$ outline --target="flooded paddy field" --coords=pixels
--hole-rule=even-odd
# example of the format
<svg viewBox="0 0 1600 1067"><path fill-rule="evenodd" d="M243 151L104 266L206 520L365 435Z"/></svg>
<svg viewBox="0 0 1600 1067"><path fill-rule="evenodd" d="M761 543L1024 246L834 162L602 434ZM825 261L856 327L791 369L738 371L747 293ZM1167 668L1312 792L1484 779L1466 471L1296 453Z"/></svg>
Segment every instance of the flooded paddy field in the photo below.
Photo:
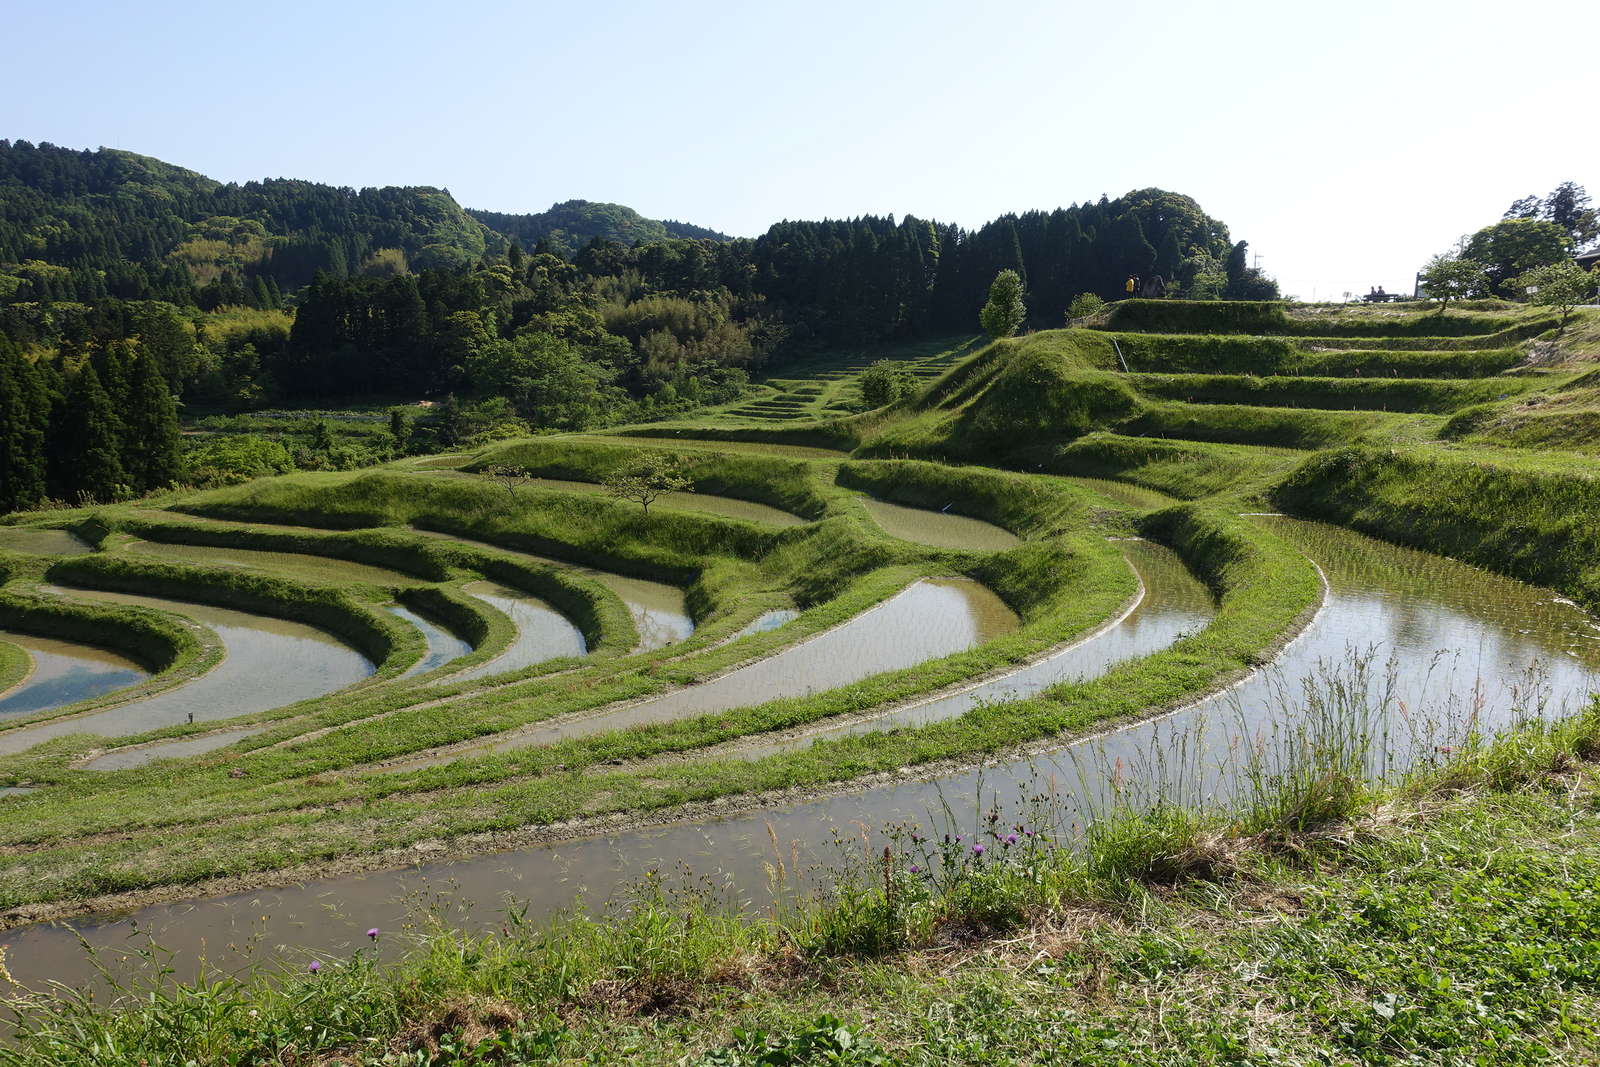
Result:
<svg viewBox="0 0 1600 1067"><path fill-rule="evenodd" d="M1244 787L1242 754L1290 736L1305 706L1297 699L1305 685L1342 670L1352 696L1339 713L1381 741L1384 766L1422 761L1468 729L1488 730L1527 714L1553 717L1600 682L1600 631L1589 617L1553 594L1452 561L1390 545L1347 531L1291 519L1254 519L1304 550L1328 576L1326 600L1302 633L1268 666L1236 686L1176 712L1001 764L952 772L932 780L902 780L741 814L610 833L523 850L150 908L125 916L16 930L0 939L20 980L87 975L75 937L112 952L124 951L132 924L185 959L205 950L216 964L228 965L230 944L280 945L291 961L303 954L348 952L367 927L400 928L426 899L448 899L452 920L467 926L488 925L508 902L538 916L583 900L596 905L635 883L643 871L686 867L724 887L731 900L758 907L769 898L766 870L776 840L785 861L824 862L835 826L873 828L904 820L928 826L949 810L961 829L992 799L1008 808L1007 817L1028 818L1018 798L1047 792L1067 818L1089 818L1123 778L1156 796L1200 792L1223 797ZM1170 638L1168 630L1204 623L1206 598L1156 550L1130 549L1145 578L1156 643ZM1115 657L1093 652L1102 667Z"/></svg>
<svg viewBox="0 0 1600 1067"><path fill-rule="evenodd" d="M1018 618L992 591L968 579L921 579L895 596L835 628L712 679L631 704L532 727L481 749L487 752L547 743L603 731L671 721L777 699L805 696L859 681L872 675L914 665L985 643L1018 627Z"/></svg>
<svg viewBox="0 0 1600 1067"><path fill-rule="evenodd" d="M0 551L11 551L39 555L83 555L94 551L91 546L67 530L0 526Z"/></svg>
<svg viewBox="0 0 1600 1067"><path fill-rule="evenodd" d="M694 622L689 614L684 591L677 586L618 574L556 559L519 551L488 542L438 532L418 529L417 534L468 544L543 565L571 571L593 578L616 593L632 614L641 639L640 651L650 650L686 640L694 631Z"/></svg>
<svg viewBox="0 0 1600 1067"><path fill-rule="evenodd" d="M0 630L0 638L24 650L32 661L32 671L16 685L0 694L0 716L22 715L92 699L138 683L150 676L146 670L121 654L87 645Z"/></svg>
<svg viewBox="0 0 1600 1067"><path fill-rule="evenodd" d="M554 658L584 655L588 650L583 636L571 622L540 599L516 589L488 580L467 584L462 590L508 616L516 627L516 636L505 650L490 660L451 677L451 681L467 681L517 671Z"/></svg>
<svg viewBox="0 0 1600 1067"><path fill-rule="evenodd" d="M905 540L940 548L971 551L1001 551L1021 543L1021 539L999 526L960 514L905 506L865 496L862 503L873 520L890 535Z"/></svg>
<svg viewBox="0 0 1600 1067"><path fill-rule="evenodd" d="M102 710L0 734L0 753L18 752L53 737L84 733L114 737L194 722L209 722L272 709L339 690L369 677L377 669L367 658L326 632L301 623L186 601L98 590L45 588L46 592L71 599L154 608L194 620L215 632L225 648L224 659L209 671L169 690Z"/></svg>
<svg viewBox="0 0 1600 1067"><path fill-rule="evenodd" d="M668 492L657 499L651 506L687 511L698 511L723 517L784 526L804 525L809 521L802 517L769 505L733 497L697 492ZM525 480L531 487L594 494L606 494L606 487L598 483L546 477L532 477Z"/></svg>

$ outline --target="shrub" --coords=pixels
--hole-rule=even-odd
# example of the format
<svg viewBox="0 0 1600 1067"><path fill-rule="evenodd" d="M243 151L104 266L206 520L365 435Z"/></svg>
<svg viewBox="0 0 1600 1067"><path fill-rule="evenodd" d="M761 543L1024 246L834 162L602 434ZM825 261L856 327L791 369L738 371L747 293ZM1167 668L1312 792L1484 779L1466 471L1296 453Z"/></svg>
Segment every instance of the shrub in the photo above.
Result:
<svg viewBox="0 0 1600 1067"><path fill-rule="evenodd" d="M861 375L859 381L863 398L869 408L879 408L895 403L912 395L917 390L918 380L904 361L882 359L874 362Z"/></svg>

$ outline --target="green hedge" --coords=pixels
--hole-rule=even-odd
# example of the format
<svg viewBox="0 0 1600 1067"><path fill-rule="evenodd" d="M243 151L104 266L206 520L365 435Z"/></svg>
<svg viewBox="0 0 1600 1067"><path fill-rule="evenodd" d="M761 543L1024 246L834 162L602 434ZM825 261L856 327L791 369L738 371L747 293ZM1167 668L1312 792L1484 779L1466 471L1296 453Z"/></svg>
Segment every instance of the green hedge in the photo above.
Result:
<svg viewBox="0 0 1600 1067"><path fill-rule="evenodd" d="M1565 593L1592 611L1600 610L1600 478L1496 462L1481 458L1448 456L1371 447L1351 447L1309 459L1273 491L1273 500L1287 512L1342 524L1392 542L1450 556Z"/></svg>

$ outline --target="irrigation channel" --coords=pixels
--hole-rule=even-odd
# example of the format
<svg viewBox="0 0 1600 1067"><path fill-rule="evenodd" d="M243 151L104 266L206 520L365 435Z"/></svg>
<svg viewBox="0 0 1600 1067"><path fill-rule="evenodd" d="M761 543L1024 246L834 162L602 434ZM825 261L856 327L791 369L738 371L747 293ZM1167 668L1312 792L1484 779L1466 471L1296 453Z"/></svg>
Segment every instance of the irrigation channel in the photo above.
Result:
<svg viewBox="0 0 1600 1067"><path fill-rule="evenodd" d="M1301 687L1343 667L1347 702L1325 709L1378 740L1379 759L1397 766L1425 758L1471 729L1490 731L1520 715L1559 716L1600 680L1600 628L1577 608L1548 592L1439 557L1393 546L1342 529L1279 517L1256 518L1305 551L1327 576L1327 595L1315 618L1272 664L1231 689L1164 716L1109 731L1025 760L959 772L934 781L900 781L759 811L621 832L473 858L142 909L132 914L21 928L0 938L12 973L24 984L90 981L94 974L79 945L80 935L112 967L134 966L149 938L175 956L179 977L189 976L200 957L221 968L274 959L293 964L351 953L370 926L402 931L426 908L465 927L492 927L508 901L540 916L585 900L592 907L623 894L647 871L690 870L724 888L731 901L758 907L772 899L766 865L780 858L792 873L838 859L830 843L839 827L852 848L882 848L872 828L911 821L931 830L972 833L990 799L1006 807L1002 822L1030 817L1023 798L1046 793L1064 820L1084 820L1125 779L1149 795L1230 794L1244 787L1241 753L1271 751L1273 739L1290 736L1305 709ZM1071 652L1084 673L1100 671L1116 654L1140 655L1199 622L1206 608L1155 551L1134 550L1148 592L1142 608ZM1096 639L1121 653L1090 650ZM1023 686L1030 666L1011 681Z"/></svg>

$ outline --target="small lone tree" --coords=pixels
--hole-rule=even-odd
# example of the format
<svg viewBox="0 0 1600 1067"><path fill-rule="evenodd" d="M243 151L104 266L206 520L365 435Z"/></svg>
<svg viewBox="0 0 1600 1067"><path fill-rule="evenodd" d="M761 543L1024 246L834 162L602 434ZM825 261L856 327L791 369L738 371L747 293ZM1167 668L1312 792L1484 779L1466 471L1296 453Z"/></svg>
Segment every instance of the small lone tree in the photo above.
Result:
<svg viewBox="0 0 1600 1067"><path fill-rule="evenodd" d="M1073 298L1067 310L1066 315L1069 325L1074 321L1100 314L1107 306L1105 301L1095 293L1084 292Z"/></svg>
<svg viewBox="0 0 1600 1067"><path fill-rule="evenodd" d="M987 302L980 312L980 324L991 339L998 339L1012 335L1022 323L1026 315L1021 278L1016 271L1008 269L999 271L991 285Z"/></svg>
<svg viewBox="0 0 1600 1067"><path fill-rule="evenodd" d="M1438 301L1438 312L1442 315L1450 299L1465 299L1490 291L1490 280L1482 264L1456 253L1435 255L1422 270L1420 280L1426 295Z"/></svg>
<svg viewBox="0 0 1600 1067"><path fill-rule="evenodd" d="M1600 280L1600 268L1586 273L1573 260L1563 260L1556 263L1535 268L1520 276L1515 284L1526 296L1529 303L1554 308L1561 313L1560 330L1564 329L1573 310L1595 292Z"/></svg>
<svg viewBox="0 0 1600 1067"><path fill-rule="evenodd" d="M515 498L517 489L532 476L529 470L520 466L501 464L485 468L485 473L505 488L510 495Z"/></svg>
<svg viewBox="0 0 1600 1067"><path fill-rule="evenodd" d="M869 408L878 408L891 404L911 395L916 390L917 379L905 362L885 359L876 361L863 372L860 379L860 387L864 401Z"/></svg>
<svg viewBox="0 0 1600 1067"><path fill-rule="evenodd" d="M410 412L401 406L390 409L388 426L390 435L396 452L402 455L406 454L409 449L413 431L413 418Z"/></svg>
<svg viewBox="0 0 1600 1067"><path fill-rule="evenodd" d="M692 483L681 471L676 460L664 453L648 452L629 463L615 469L602 480L607 493L617 498L638 502L646 515L651 503L666 493L692 491Z"/></svg>

